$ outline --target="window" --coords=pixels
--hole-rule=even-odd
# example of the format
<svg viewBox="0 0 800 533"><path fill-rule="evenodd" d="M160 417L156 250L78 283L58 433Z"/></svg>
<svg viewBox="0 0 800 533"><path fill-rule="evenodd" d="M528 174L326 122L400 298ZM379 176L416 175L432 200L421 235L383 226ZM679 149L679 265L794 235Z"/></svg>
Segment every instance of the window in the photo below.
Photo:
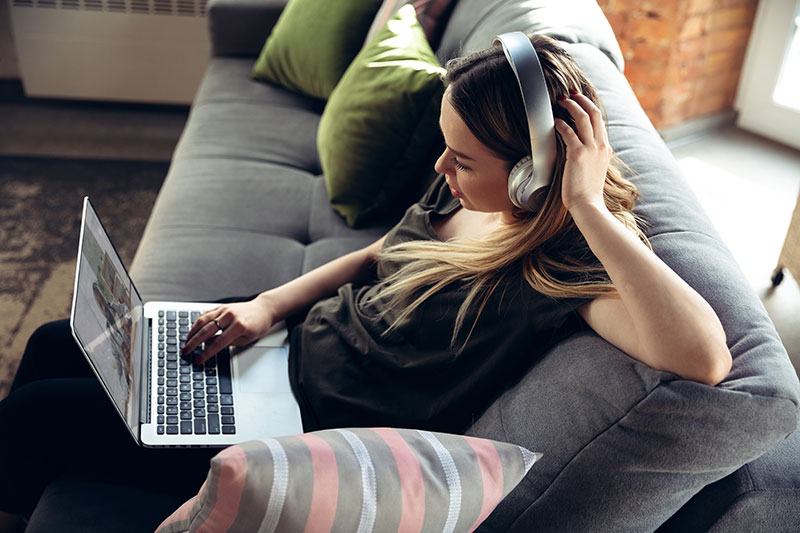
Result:
<svg viewBox="0 0 800 533"><path fill-rule="evenodd" d="M800 149L800 0L769 0L760 2L747 51L735 107L739 110L738 126Z"/></svg>

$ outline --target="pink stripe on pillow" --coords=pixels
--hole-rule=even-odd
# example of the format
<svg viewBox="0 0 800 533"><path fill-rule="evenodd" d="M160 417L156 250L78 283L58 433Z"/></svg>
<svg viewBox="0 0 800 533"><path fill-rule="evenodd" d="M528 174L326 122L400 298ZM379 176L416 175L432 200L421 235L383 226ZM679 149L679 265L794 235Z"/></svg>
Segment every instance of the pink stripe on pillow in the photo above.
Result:
<svg viewBox="0 0 800 533"><path fill-rule="evenodd" d="M232 526L238 514L244 487L246 482L248 465L245 451L240 446L232 446L219 453L212 461L212 469L215 462L222 466L217 484L216 501L212 510L207 519L195 531L199 533L226 531Z"/></svg>
<svg viewBox="0 0 800 533"><path fill-rule="evenodd" d="M481 475L483 488L483 501L480 513L475 523L469 530L474 531L488 516L503 497L503 466L499 455L494 445L486 440L465 436L464 438L476 454Z"/></svg>
<svg viewBox="0 0 800 533"><path fill-rule="evenodd" d="M338 468L334 451L326 441L317 435L313 434L304 434L297 437L304 441L310 452L313 471L313 489L310 510L305 528L305 533L315 533L330 532L334 522L337 507L339 484Z"/></svg>
<svg viewBox="0 0 800 533"><path fill-rule="evenodd" d="M379 435L391 450L398 469L402 511L397 533L417 533L421 531L424 522L426 505L424 484L421 467L418 459L413 450L396 430L388 428L375 428L371 430Z"/></svg>

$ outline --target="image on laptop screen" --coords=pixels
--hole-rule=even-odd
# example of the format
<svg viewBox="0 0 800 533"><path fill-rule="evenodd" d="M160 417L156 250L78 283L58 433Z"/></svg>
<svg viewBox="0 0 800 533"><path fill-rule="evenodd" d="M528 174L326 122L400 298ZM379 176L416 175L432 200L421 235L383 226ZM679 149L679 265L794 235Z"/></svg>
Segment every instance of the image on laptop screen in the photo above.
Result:
<svg viewBox="0 0 800 533"><path fill-rule="evenodd" d="M128 421L132 419L133 411L136 407L131 396L131 389L139 371L134 366L134 349L141 308L141 301L132 286L127 274L93 210L89 207L86 211L85 228L81 248L73 319L75 330L118 408Z"/></svg>

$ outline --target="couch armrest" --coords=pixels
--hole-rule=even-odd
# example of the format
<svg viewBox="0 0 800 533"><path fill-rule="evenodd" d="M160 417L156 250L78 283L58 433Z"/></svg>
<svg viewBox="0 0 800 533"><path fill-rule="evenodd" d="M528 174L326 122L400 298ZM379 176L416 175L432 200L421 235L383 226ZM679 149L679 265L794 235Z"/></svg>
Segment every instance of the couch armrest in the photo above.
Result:
<svg viewBox="0 0 800 533"><path fill-rule="evenodd" d="M209 0L207 9L209 29L213 56L258 56L266 40L288 0Z"/></svg>

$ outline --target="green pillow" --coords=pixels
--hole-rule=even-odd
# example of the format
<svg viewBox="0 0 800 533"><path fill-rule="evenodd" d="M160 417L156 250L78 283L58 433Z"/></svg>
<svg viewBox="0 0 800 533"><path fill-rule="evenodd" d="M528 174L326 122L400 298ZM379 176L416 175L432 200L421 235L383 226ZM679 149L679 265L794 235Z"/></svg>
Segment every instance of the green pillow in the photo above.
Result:
<svg viewBox="0 0 800 533"><path fill-rule="evenodd" d="M408 206L409 194L416 195L419 189L419 181L426 176L420 172L420 164L429 160L430 149L440 137L438 122L441 100L444 90L444 70L437 60L415 15L414 6L406 5L395 14L373 40L369 42L355 58L332 93L320 120L317 137L318 150L331 204L352 227L363 225L377 217Z"/></svg>
<svg viewBox="0 0 800 533"><path fill-rule="evenodd" d="M364 41L365 36L381 4L381 0L290 0L282 12L263 48L253 68L251 75L253 79L273 82L297 92L321 99L327 99L350 63L359 51Z"/></svg>

